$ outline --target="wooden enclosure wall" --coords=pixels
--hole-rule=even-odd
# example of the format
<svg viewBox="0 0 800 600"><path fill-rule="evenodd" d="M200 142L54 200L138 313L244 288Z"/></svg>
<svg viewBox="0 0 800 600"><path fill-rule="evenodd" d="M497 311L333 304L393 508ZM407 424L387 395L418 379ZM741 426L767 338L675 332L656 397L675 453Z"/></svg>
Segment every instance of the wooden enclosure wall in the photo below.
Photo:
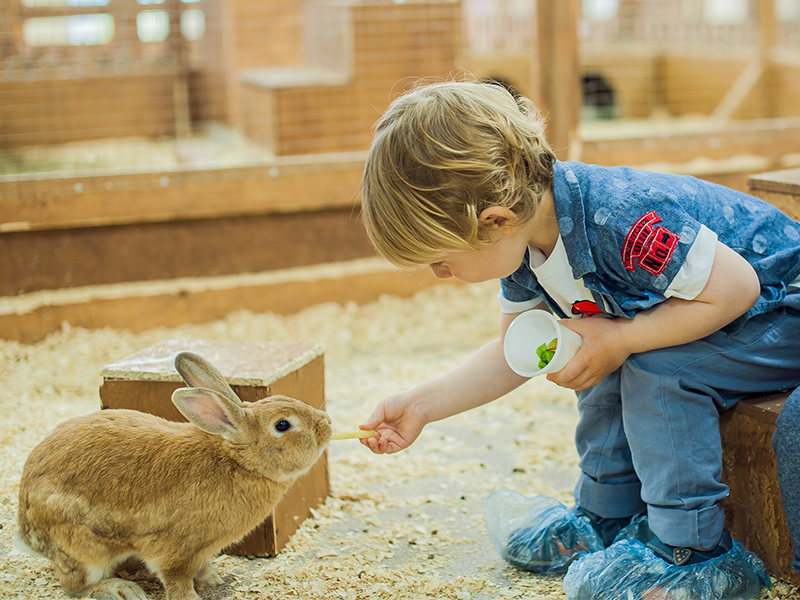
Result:
<svg viewBox="0 0 800 600"><path fill-rule="evenodd" d="M0 296L13 296L39 290L140 281L250 273L366 257L375 254L351 208L337 210L176 221L44 231L7 233L0 235L0 256L6 257L3 261L3 276L0 280Z"/></svg>
<svg viewBox="0 0 800 600"><path fill-rule="evenodd" d="M348 8L352 34L352 69L342 85L317 83L312 80L303 85L286 86L268 70L258 82L247 81L240 86L242 123L249 136L271 148L279 155L291 155L367 149L372 137L371 128L392 99L417 78L423 75L434 78L445 78L456 68L461 40L461 6L458 2L445 1L403 4L373 3L354 4Z"/></svg>
<svg viewBox="0 0 800 600"><path fill-rule="evenodd" d="M235 118L233 108L237 97L233 95L231 87L236 81L235 63L236 53L230 37L235 30L232 25L233 12L230 0L203 0L207 26L205 34L201 41L189 46L189 98L192 121L196 123L214 122L231 124Z"/></svg>
<svg viewBox="0 0 800 600"><path fill-rule="evenodd" d="M0 149L9 149L22 146L58 144L88 139L135 136L158 137L173 133L172 79L168 74L144 74L140 76L70 78L0 79L0 122L2 126L0 137Z"/></svg>
<svg viewBox="0 0 800 600"><path fill-rule="evenodd" d="M144 174L110 174L0 183L0 250L4 276L0 278L0 298L40 290L135 281L248 273L364 257L374 255L360 225L356 200L363 164L363 155L324 160L287 160L268 167Z"/></svg>
<svg viewBox="0 0 800 600"><path fill-rule="evenodd" d="M662 105L665 101L663 87L664 67L665 59L650 48L639 46L636 50L624 51L609 49L585 49L580 54L581 71L586 74L597 75L606 78L615 90L619 113L628 118L644 118L649 117L654 106Z"/></svg>
<svg viewBox="0 0 800 600"><path fill-rule="evenodd" d="M304 60L303 49L303 0L230 0L232 21L228 27L227 35L231 38L235 55L233 67L237 69L272 66L301 66Z"/></svg>
<svg viewBox="0 0 800 600"><path fill-rule="evenodd" d="M768 99L771 109L776 116L783 116L796 115L800 110L800 61L795 64L788 64L772 65L768 79L772 82L773 90ZM773 91L778 89L778 94Z"/></svg>
<svg viewBox="0 0 800 600"><path fill-rule="evenodd" d="M751 53L736 51L710 53L705 55L672 49L658 50L641 44L616 47L590 47L581 49L579 56L580 71L584 74L596 74L606 79L614 89L619 117L629 119L649 118L658 109L674 116L692 116L711 115L744 69L751 57ZM800 61L776 60L766 67L760 81L749 93L733 117L740 120L800 116ZM530 83L530 55L523 53L500 53L490 56L464 56L461 61L472 71L480 75L500 77L530 97L536 98L536 89Z"/></svg>

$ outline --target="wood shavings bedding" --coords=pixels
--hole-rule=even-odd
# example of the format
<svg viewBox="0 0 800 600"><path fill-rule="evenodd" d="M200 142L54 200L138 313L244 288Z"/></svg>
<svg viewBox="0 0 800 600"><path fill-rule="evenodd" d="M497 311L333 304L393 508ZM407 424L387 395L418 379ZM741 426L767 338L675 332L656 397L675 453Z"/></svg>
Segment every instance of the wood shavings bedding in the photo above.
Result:
<svg viewBox="0 0 800 600"><path fill-rule="evenodd" d="M431 598L457 600L564 598L560 577L535 575L509 567L496 553L485 532L481 504L486 495L499 488L513 488L525 494L550 494L568 505L578 468L572 435L577 417L573 394L538 378L497 402L428 426L411 449L392 456L374 456L353 439L333 443L328 454L333 496L304 523L278 557L267 559L221 556L215 561L226 584L218 588L199 588L202 599L265 600L298 598L334 600L413 599ZM26 455L60 420L98 410L101 367L165 339L180 337L253 341L309 341L325 345L327 407L336 426L351 430L364 420L382 397L453 367L497 333L496 283L468 286L441 286L428 289L409 299L385 297L364 306L325 304L288 316L239 312L212 323L133 334L125 331L64 329L32 346L0 340L0 572L0 599L69 598L54 580L49 562L19 554L10 541L16 529L17 487ZM165 598L160 584L146 573L132 574L153 600ZM790 598L800 590L780 582L759 598Z"/></svg>

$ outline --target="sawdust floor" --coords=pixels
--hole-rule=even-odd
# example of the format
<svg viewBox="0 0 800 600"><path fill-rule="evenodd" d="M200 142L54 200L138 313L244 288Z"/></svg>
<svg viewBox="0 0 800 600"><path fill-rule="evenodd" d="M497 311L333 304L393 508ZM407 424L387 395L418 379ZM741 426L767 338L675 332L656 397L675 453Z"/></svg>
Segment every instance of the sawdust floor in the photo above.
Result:
<svg viewBox="0 0 800 600"><path fill-rule="evenodd" d="M484 496L499 488L513 488L527 495L547 494L569 504L578 466L572 437L577 415L573 394L542 380L533 380L508 396L487 406L429 426L410 450L391 456L374 456L353 439L334 442L329 453L332 496L300 529L280 555L269 560L222 556L215 560L226 585L198 590L203 599L267 600L293 598L334 600L439 598L443 599L564 598L560 576L538 576L508 566L498 557L485 531L481 507ZM19 554L12 546L20 474L27 454L59 421L99 409L100 367L164 339L180 337L214 339L324 342L326 349L326 392L328 409L337 428L352 428L364 420L382 397L453 367L495 334L497 325L496 285L438 286L407 299L385 297L365 306L324 304L291 316L237 313L213 323L132 334L125 331L65 329L34 345L0 342L0 599L69 598L54 580L49 562ZM800 598L800 590L780 581L759 598ZM159 583L139 573L136 577L153 600L165 598Z"/></svg>

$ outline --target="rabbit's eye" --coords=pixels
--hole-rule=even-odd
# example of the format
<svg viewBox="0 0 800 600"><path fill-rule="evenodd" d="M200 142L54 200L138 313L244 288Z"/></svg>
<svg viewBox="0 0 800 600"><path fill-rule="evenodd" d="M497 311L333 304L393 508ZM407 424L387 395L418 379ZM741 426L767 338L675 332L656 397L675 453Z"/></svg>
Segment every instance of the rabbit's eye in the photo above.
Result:
<svg viewBox="0 0 800 600"><path fill-rule="evenodd" d="M275 430L279 432L284 432L288 431L291 427L291 423L285 419L278 421L275 425Z"/></svg>

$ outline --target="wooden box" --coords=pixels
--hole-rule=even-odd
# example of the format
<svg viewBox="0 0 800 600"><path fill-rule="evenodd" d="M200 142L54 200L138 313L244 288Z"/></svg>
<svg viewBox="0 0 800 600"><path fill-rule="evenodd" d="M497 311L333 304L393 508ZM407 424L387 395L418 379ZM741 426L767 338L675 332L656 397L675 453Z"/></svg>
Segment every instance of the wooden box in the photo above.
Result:
<svg viewBox="0 0 800 600"><path fill-rule="evenodd" d="M172 421L187 421L170 400L174 389L186 386L173 366L176 353L187 350L201 355L217 367L243 401L254 401L276 393L296 398L324 410L324 359L322 346L308 343L244 342L172 339L162 342L104 367L101 373L103 379L100 394L103 409L132 409L153 414ZM310 512L324 502L329 492L327 457L325 452L312 469L292 486L264 522L237 544L224 550L228 554L264 557L276 555Z"/></svg>
<svg viewBox="0 0 800 600"><path fill-rule="evenodd" d="M796 168L751 175L748 179L748 190L751 194L771 203L791 217L796 220L800 220L800 168Z"/></svg>
<svg viewBox="0 0 800 600"><path fill-rule="evenodd" d="M791 567L793 549L780 493L775 455L771 443L777 417L789 394L787 392L739 401L732 409L722 412L720 421L723 452L722 480L730 487L730 495L725 501L726 525L733 537L763 560L768 571L772 576L800 584L800 577Z"/></svg>

